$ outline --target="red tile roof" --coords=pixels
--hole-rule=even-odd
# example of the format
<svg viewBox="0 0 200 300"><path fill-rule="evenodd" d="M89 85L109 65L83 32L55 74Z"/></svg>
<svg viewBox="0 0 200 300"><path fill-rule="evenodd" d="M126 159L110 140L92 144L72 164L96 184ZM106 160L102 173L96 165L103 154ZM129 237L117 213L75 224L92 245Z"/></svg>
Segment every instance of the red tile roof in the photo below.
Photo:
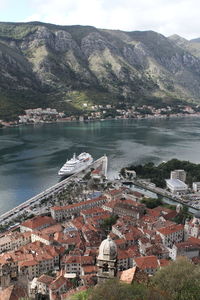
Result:
<svg viewBox="0 0 200 300"><path fill-rule="evenodd" d="M44 274L40 276L37 280L37 281L45 284L49 286L54 280L54 278L50 276Z"/></svg>
<svg viewBox="0 0 200 300"><path fill-rule="evenodd" d="M184 227L184 225L180 224L176 224L178 225L173 225L166 227L162 227L164 228L157 229L157 231L164 235L169 235L176 232L181 231L183 231Z"/></svg>
<svg viewBox="0 0 200 300"><path fill-rule="evenodd" d="M72 256L68 255L62 258L62 260L63 262L68 264L71 263L82 264L80 265L93 264L94 262L94 258L91 256Z"/></svg>
<svg viewBox="0 0 200 300"><path fill-rule="evenodd" d="M142 270L149 269L149 268L153 269L157 269L158 267L158 261L156 256L146 256L142 257L139 257L134 259L138 268Z"/></svg>
<svg viewBox="0 0 200 300"><path fill-rule="evenodd" d="M62 276L60 276L54 280L49 286L49 289L53 291L55 291L59 289L61 287L66 284L67 280Z"/></svg>
<svg viewBox="0 0 200 300"><path fill-rule="evenodd" d="M37 262L34 258L34 260L26 261L19 262L18 265L21 267L26 267L33 266L38 264L38 260Z"/></svg>
<svg viewBox="0 0 200 300"><path fill-rule="evenodd" d="M71 204L72 205L62 206L57 206L51 207L51 209L56 211L61 210L61 211L63 210L67 210L78 207L82 207L84 205L95 203L101 200L105 200L108 198L106 197L102 197L104 196L96 198L95 199L89 200L83 202Z"/></svg>
<svg viewBox="0 0 200 300"><path fill-rule="evenodd" d="M188 240L188 242L195 244L196 244L200 245L200 239L198 238L193 237L189 237Z"/></svg>
<svg viewBox="0 0 200 300"><path fill-rule="evenodd" d="M189 240L184 242L178 243L176 243L175 246L179 249L187 249L187 250L191 249L196 248L200 249L200 241L198 242L191 240L187 239Z"/></svg>
<svg viewBox="0 0 200 300"><path fill-rule="evenodd" d="M27 292L25 288L19 285L12 285L0 291L0 300L18 300L22 298L28 297L28 296Z"/></svg>
<svg viewBox="0 0 200 300"><path fill-rule="evenodd" d="M136 267L134 267L127 270L123 271L122 272L120 278L120 280L126 283L131 284L133 280L136 270Z"/></svg>
<svg viewBox="0 0 200 300"><path fill-rule="evenodd" d="M21 224L21 226L27 227L33 230L38 228L44 225L51 225L56 223L51 217L47 216L37 216L33 218L26 221Z"/></svg>
<svg viewBox="0 0 200 300"><path fill-rule="evenodd" d="M97 266L85 265L87 266L82 266L82 268L84 272L84 274L91 273L96 273L97 271Z"/></svg>
<svg viewBox="0 0 200 300"><path fill-rule="evenodd" d="M160 259L159 262L160 263L160 267L163 267L167 266L172 262L170 260L164 259Z"/></svg>

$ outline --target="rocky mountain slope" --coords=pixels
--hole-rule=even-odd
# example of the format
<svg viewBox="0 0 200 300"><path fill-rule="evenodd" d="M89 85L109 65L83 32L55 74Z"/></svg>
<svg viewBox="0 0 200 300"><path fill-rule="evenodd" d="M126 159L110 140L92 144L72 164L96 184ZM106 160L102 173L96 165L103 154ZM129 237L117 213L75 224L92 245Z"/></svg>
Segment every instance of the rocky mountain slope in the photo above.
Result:
<svg viewBox="0 0 200 300"><path fill-rule="evenodd" d="M83 104L87 103L89 107L95 103L115 103L124 102L132 104L182 100L198 102L200 97L200 87L199 83L200 73L200 44L196 41L188 41L176 36L167 38L162 35L152 31L141 32L137 31L131 32L126 32L115 30L105 30L87 26L61 26L35 22L31 23L0 23L0 118L13 118L27 108L49 106L69 112L83 109Z"/></svg>

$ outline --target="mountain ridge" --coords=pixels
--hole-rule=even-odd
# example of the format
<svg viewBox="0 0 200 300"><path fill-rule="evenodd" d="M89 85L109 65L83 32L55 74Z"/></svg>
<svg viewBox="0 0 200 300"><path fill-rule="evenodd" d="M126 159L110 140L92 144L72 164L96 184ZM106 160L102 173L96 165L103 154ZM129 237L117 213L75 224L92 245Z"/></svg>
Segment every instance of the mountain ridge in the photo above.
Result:
<svg viewBox="0 0 200 300"><path fill-rule="evenodd" d="M20 23L8 23L0 22L0 104L2 108L0 112L0 117L5 119L14 118L26 108L43 107L49 106L69 113L83 111L85 101L89 107L94 104L126 103L130 105L136 105L145 102L168 102L172 103L181 100L199 103L200 95L199 77L200 73L200 47L193 45L198 43L191 42L183 39L181 43L179 38L166 37L153 31L135 31L129 32L118 30L99 29L91 26L74 25L70 26L63 26L38 22Z"/></svg>

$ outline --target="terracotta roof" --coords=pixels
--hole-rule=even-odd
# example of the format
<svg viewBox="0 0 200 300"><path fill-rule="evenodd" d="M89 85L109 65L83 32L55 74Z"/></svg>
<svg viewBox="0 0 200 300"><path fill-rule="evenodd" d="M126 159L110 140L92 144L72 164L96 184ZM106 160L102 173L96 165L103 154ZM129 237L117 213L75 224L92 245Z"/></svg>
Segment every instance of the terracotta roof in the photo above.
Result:
<svg viewBox="0 0 200 300"><path fill-rule="evenodd" d="M26 221L21 224L21 226L27 227L31 229L36 229L44 225L46 225L55 224L56 222L51 217L47 216L37 216L33 218Z"/></svg>
<svg viewBox="0 0 200 300"><path fill-rule="evenodd" d="M55 224L55 225L50 226L42 229L41 232L45 234L52 234L56 232L61 232L63 231L63 227L59 224Z"/></svg>
<svg viewBox="0 0 200 300"><path fill-rule="evenodd" d="M62 206L57 206L51 207L51 209L56 211L61 210L67 210L77 207L82 207L83 205L92 204L90 203L95 203L101 200L105 200L108 198L106 197L102 197L104 196L96 198L95 199L89 200L83 202L71 204L72 205Z"/></svg>
<svg viewBox="0 0 200 300"><path fill-rule="evenodd" d="M93 214L91 215L96 214L103 214L106 212L100 207L93 207L95 208L91 208L86 210L81 211L81 214L88 215Z"/></svg>
<svg viewBox="0 0 200 300"><path fill-rule="evenodd" d="M124 190L125 192L125 188L120 188L122 189L116 189L110 190L106 192L107 194L114 195L122 193Z"/></svg>
<svg viewBox="0 0 200 300"><path fill-rule="evenodd" d="M118 256L117 254L118 260L123 259L127 259L131 256L130 253L125 250L118 249Z"/></svg>
<svg viewBox="0 0 200 300"><path fill-rule="evenodd" d="M200 239L198 238L193 237L189 237L188 240L188 242L200 245Z"/></svg>
<svg viewBox="0 0 200 300"><path fill-rule="evenodd" d="M18 265L21 267L26 267L33 266L38 264L38 260L37 262L34 258L34 260L26 261L19 262Z"/></svg>
<svg viewBox="0 0 200 300"><path fill-rule="evenodd" d="M179 249L191 249L196 248L200 249L200 241L199 243L191 240L189 240L184 242L178 243L176 243L175 246Z"/></svg>
<svg viewBox="0 0 200 300"><path fill-rule="evenodd" d="M174 210L161 206L158 206L152 209L152 211L155 211L162 212L166 214L173 212Z"/></svg>
<svg viewBox="0 0 200 300"><path fill-rule="evenodd" d="M132 267L134 268L131 268L127 270L121 272L120 280L126 283L131 284L133 280L136 270L136 267Z"/></svg>
<svg viewBox="0 0 200 300"><path fill-rule="evenodd" d="M165 259L161 259L159 260L160 266L160 267L164 267L169 265L171 263L170 260Z"/></svg>
<svg viewBox="0 0 200 300"><path fill-rule="evenodd" d="M91 256L72 256L68 255L64 257L63 256L62 261L67 264L72 263L83 264L81 265L88 264L93 264L94 260L95 259Z"/></svg>
<svg viewBox="0 0 200 300"><path fill-rule="evenodd" d="M54 291L55 291L65 284L66 284L66 279L62 276L60 276L54 280L49 286L49 289L53 290Z"/></svg>
<svg viewBox="0 0 200 300"><path fill-rule="evenodd" d="M24 297L28 297L28 295L25 288L18 285L12 285L6 288L1 291L0 292L0 300L19 300Z"/></svg>
<svg viewBox="0 0 200 300"><path fill-rule="evenodd" d="M148 223L153 223L157 221L158 219L158 217L156 216L148 215L144 215L141 219L143 222Z"/></svg>
<svg viewBox="0 0 200 300"><path fill-rule="evenodd" d="M33 237L34 235L40 238L49 242L53 241L53 237L47 234L45 234L41 231L33 231L32 234Z"/></svg>
<svg viewBox="0 0 200 300"><path fill-rule="evenodd" d="M170 220L176 217L177 213L175 210L165 215L162 216L167 220Z"/></svg>
<svg viewBox="0 0 200 300"><path fill-rule="evenodd" d="M117 246L122 245L126 243L126 240L122 238L121 239L118 238L116 239L115 240L116 245L119 245Z"/></svg>
<svg viewBox="0 0 200 300"><path fill-rule="evenodd" d="M96 273L97 271L97 266L87 265L86 266L82 266L82 268L85 274L88 273Z"/></svg>
<svg viewBox="0 0 200 300"><path fill-rule="evenodd" d="M184 225L180 224L176 224L178 225L173 225L166 227L162 227L164 228L157 229L157 231L164 235L168 235L179 231L183 231L184 227Z"/></svg>
<svg viewBox="0 0 200 300"><path fill-rule="evenodd" d="M43 283L47 285L51 284L54 280L54 278L50 276L44 274L40 276L37 280L39 282Z"/></svg>
<svg viewBox="0 0 200 300"><path fill-rule="evenodd" d="M157 257L155 256L146 256L142 257L139 257L134 259L138 268L142 270L149 269L149 268L154 269L158 268L158 264Z"/></svg>

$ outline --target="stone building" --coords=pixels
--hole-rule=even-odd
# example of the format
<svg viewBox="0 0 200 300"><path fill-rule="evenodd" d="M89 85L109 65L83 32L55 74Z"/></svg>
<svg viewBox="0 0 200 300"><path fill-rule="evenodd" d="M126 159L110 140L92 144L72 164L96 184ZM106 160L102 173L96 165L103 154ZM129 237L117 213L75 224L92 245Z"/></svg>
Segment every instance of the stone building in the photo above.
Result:
<svg viewBox="0 0 200 300"><path fill-rule="evenodd" d="M196 212L191 220L187 219L186 219L184 228L184 232L185 240L186 240L190 237L200 238L200 212Z"/></svg>
<svg viewBox="0 0 200 300"><path fill-rule="evenodd" d="M114 278L116 276L117 270L117 247L114 241L108 235L107 239L103 240L99 248L99 254L97 258L97 264L98 270L97 275L99 284L100 283L105 281L108 279Z"/></svg>

